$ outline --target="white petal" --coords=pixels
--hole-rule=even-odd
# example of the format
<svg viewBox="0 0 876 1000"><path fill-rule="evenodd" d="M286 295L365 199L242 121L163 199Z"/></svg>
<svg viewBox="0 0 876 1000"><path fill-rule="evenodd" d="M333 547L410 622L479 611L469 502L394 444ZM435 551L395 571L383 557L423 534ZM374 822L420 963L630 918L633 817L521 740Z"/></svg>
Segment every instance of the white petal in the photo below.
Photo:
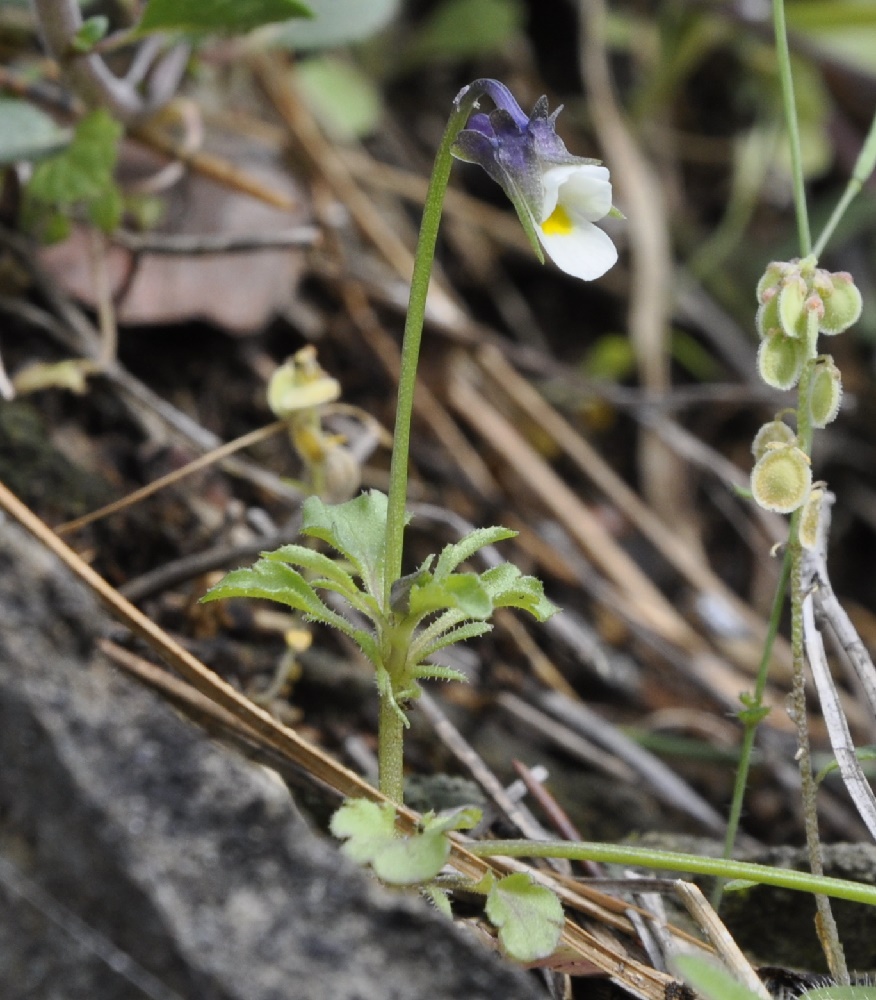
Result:
<svg viewBox="0 0 876 1000"><path fill-rule="evenodd" d="M573 227L567 234L545 233L541 226L537 227L538 236L546 252L560 269L573 276L586 280L593 280L600 277L614 265L618 257L617 250L608 235L591 223L573 218Z"/></svg>
<svg viewBox="0 0 876 1000"><path fill-rule="evenodd" d="M607 167L591 164L564 164L547 167L542 176L544 199L542 210L542 221L550 216L559 202L571 214L575 214L589 221L596 221L604 217L610 211L612 203L612 190Z"/></svg>

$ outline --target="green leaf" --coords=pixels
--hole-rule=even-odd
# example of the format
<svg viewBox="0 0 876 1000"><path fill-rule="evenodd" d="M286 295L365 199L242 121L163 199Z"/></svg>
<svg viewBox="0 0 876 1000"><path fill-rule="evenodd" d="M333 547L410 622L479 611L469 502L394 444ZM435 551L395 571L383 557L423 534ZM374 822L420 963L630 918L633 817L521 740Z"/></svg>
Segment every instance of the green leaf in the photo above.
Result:
<svg viewBox="0 0 876 1000"><path fill-rule="evenodd" d="M348 559L370 594L378 601L382 601L385 532L387 503L387 496L373 489L340 505L327 505L316 496L308 498L302 507L302 533L325 541Z"/></svg>
<svg viewBox="0 0 876 1000"><path fill-rule="evenodd" d="M739 982L723 967L699 955L677 955L674 959L674 964L685 981L707 1000L757 1000L758 994Z"/></svg>
<svg viewBox="0 0 876 1000"><path fill-rule="evenodd" d="M858 761L867 762L876 760L876 746L862 746L854 749L854 754ZM827 776L839 770L839 764L835 758L831 758L831 760L823 767L819 771L815 778L816 784L820 784Z"/></svg>
<svg viewBox="0 0 876 1000"><path fill-rule="evenodd" d="M360 863L370 863L376 875L388 884L411 885L427 882L436 876L446 862L451 846L445 830L459 828L470 820L472 809L457 810L447 826L439 820L420 833L404 837L395 831L395 811L391 804L378 804L361 799L347 801L335 814L330 825L332 834L346 840L343 849L348 856Z"/></svg>
<svg viewBox="0 0 876 1000"><path fill-rule="evenodd" d="M297 0L149 0L138 28L139 33L169 31L242 33L264 25L299 17L312 17L311 7Z"/></svg>
<svg viewBox="0 0 876 1000"><path fill-rule="evenodd" d="M433 579L422 585L416 585L411 588L409 610L410 615L416 619L436 611L447 609L455 609L472 618L485 619L492 613L493 605L489 594L476 573L450 575L440 582Z"/></svg>
<svg viewBox="0 0 876 1000"><path fill-rule="evenodd" d="M449 919L453 917L448 891L433 884L422 886L420 891L435 907L440 912Z"/></svg>
<svg viewBox="0 0 876 1000"><path fill-rule="evenodd" d="M445 0L426 22L405 59L406 65L438 59L468 59L493 54L508 44L522 28L524 20L523 6L516 0Z"/></svg>
<svg viewBox="0 0 876 1000"><path fill-rule="evenodd" d="M401 0L308 0L313 14L313 20L293 22L265 30L259 37L264 43L298 51L319 48L334 47L351 43L370 37L386 26L399 10Z"/></svg>
<svg viewBox="0 0 876 1000"><path fill-rule="evenodd" d="M70 47L73 51L79 54L85 54L91 51L95 44L105 37L109 27L109 19L101 15L96 15L85 20L71 40Z"/></svg>
<svg viewBox="0 0 876 1000"><path fill-rule="evenodd" d="M71 141L72 130L59 128L48 115L25 101L0 98L0 166L27 160L33 161L56 154Z"/></svg>
<svg viewBox="0 0 876 1000"><path fill-rule="evenodd" d="M562 906L556 895L548 889L537 884L524 872L501 878L488 893L485 909L488 918L498 928L500 943L507 954L519 962L533 962L546 957L553 953L559 942L564 922Z"/></svg>
<svg viewBox="0 0 876 1000"><path fill-rule="evenodd" d="M298 64L295 75L296 82L307 104L326 132L337 142L349 142L366 137L377 129L383 109L380 92L371 80L354 65L337 57L308 58Z"/></svg>
<svg viewBox="0 0 876 1000"><path fill-rule="evenodd" d="M434 576L437 581L442 580L480 549L506 539L515 537L519 532L500 526L481 528L474 530L455 543L447 545L440 554L434 570Z"/></svg>
<svg viewBox="0 0 876 1000"><path fill-rule="evenodd" d="M121 193L115 184L111 184L96 198L88 204L88 217L92 224L105 233L112 233L120 224L124 209L124 203Z"/></svg>
<svg viewBox="0 0 876 1000"><path fill-rule="evenodd" d="M418 637L415 643L411 648L412 657L419 662L427 659L442 649L460 642L475 638L492 631L492 625L484 621L475 621L466 623L435 636L422 637Z"/></svg>
<svg viewBox="0 0 876 1000"><path fill-rule="evenodd" d="M448 832L452 830L466 830L474 828L483 819L483 812L480 807L469 805L466 805L444 810L435 815L427 815L423 817L423 823L424 829L429 831Z"/></svg>
<svg viewBox="0 0 876 1000"><path fill-rule="evenodd" d="M113 184L113 172L116 164L118 143L123 131L122 126L114 120L107 111L100 109L83 117L76 126L72 141L64 151L37 165L27 187L28 198L49 206L68 207L80 202L91 202L102 198Z"/></svg>
<svg viewBox="0 0 876 1000"><path fill-rule="evenodd" d="M871 985L826 986L818 987L800 994L799 1000L876 1000L876 985Z"/></svg>
<svg viewBox="0 0 876 1000"><path fill-rule="evenodd" d="M517 567L510 563L506 563L480 574L480 579L491 598L495 608L504 607L515 607L527 611L540 621L545 621L560 609L544 596L543 585L536 577L522 575Z"/></svg>
<svg viewBox="0 0 876 1000"><path fill-rule="evenodd" d="M318 586L330 582L336 591L345 595L358 593L358 589L352 577L334 560L322 553L302 545L288 544L274 551L260 553L263 559L300 566L321 576L324 581L313 581L312 586Z"/></svg>

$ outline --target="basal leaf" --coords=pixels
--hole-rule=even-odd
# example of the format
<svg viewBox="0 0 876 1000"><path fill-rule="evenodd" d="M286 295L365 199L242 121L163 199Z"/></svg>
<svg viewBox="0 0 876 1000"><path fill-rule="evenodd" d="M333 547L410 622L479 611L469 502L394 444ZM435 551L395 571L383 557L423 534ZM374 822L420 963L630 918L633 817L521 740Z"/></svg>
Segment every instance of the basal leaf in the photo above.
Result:
<svg viewBox="0 0 876 1000"><path fill-rule="evenodd" d="M270 561L286 563L307 569L334 583L338 591L344 594L355 593L358 589L352 577L334 560L322 553L302 545L288 544L274 551L261 553L262 558Z"/></svg>
<svg viewBox="0 0 876 1000"><path fill-rule="evenodd" d="M72 130L58 127L52 118L26 101L0 98L0 167L25 160L35 161L57 153L71 141Z"/></svg>
<svg viewBox="0 0 876 1000"><path fill-rule="evenodd" d="M380 804L364 799L347 799L334 814L330 822L330 830L335 837L346 841L342 849L346 855L361 864L371 863L376 854L389 842L395 838L395 810L389 802Z"/></svg>
<svg viewBox="0 0 876 1000"><path fill-rule="evenodd" d="M264 25L299 17L309 18L313 15L309 6L299 0L149 0L138 28L140 33L164 31L242 33Z"/></svg>
<svg viewBox="0 0 876 1000"><path fill-rule="evenodd" d="M537 884L527 874L519 873L500 879L488 893L485 909L488 918L498 929L500 942L508 955L521 962L533 962L549 956L556 948L561 936L564 920L562 907L556 895L548 889Z"/></svg>
<svg viewBox="0 0 876 1000"><path fill-rule="evenodd" d="M343 504L327 505L316 496L306 499L302 509L302 533L325 541L348 559L370 594L379 600L382 595L384 555L384 542L387 506L387 496L373 489Z"/></svg>
<svg viewBox="0 0 876 1000"><path fill-rule="evenodd" d="M462 563L483 547L516 536L517 532L501 526L476 529L455 543L449 544L442 550L435 567L434 575L437 580L442 580L451 573Z"/></svg>

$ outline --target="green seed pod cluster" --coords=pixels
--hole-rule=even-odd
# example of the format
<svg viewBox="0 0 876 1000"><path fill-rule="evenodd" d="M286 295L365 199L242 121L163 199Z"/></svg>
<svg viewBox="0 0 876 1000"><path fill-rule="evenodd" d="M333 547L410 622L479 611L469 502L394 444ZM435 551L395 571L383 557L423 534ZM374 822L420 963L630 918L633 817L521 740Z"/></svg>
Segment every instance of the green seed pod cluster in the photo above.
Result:
<svg viewBox="0 0 876 1000"><path fill-rule="evenodd" d="M835 419L840 409L842 396L842 384L840 372L829 355L818 358L811 377L809 389L809 407L812 426L816 428L822 428Z"/></svg>
<svg viewBox="0 0 876 1000"><path fill-rule="evenodd" d="M861 310L861 296L851 276L845 272L832 273L816 267L815 258L810 256L801 260L771 263L758 283L757 292L759 306L755 322L762 341L758 357L759 372L767 384L783 390L792 388L800 378L805 362L815 354L819 332L830 335L840 333L858 320Z"/></svg>
<svg viewBox="0 0 876 1000"><path fill-rule="evenodd" d="M751 488L753 496L757 503L766 510L787 514L797 510L806 500L810 492L812 480L810 462L804 451L796 444L773 443L767 447L753 468L751 476Z"/></svg>
<svg viewBox="0 0 876 1000"><path fill-rule="evenodd" d="M777 415L773 420L766 423L759 429L752 443L751 450L756 462L760 460L771 446L778 445L792 445L797 443L796 436L792 428Z"/></svg>

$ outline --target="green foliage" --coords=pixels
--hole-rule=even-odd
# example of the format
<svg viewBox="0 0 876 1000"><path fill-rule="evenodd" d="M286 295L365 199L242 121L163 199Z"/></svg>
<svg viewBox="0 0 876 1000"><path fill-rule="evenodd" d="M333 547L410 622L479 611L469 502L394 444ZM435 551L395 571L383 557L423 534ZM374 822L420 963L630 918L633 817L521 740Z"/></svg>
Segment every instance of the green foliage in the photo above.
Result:
<svg viewBox="0 0 876 1000"><path fill-rule="evenodd" d="M383 111L379 92L371 80L351 63L335 57L325 56L303 60L296 69L296 83L324 129L337 141L345 142L366 137L376 129Z"/></svg>
<svg viewBox="0 0 876 1000"><path fill-rule="evenodd" d="M698 955L677 955L674 960L674 964L686 983L707 1000L760 1000L759 995L738 981L724 968L713 961Z"/></svg>
<svg viewBox="0 0 876 1000"><path fill-rule="evenodd" d="M413 885L430 882L446 864L451 845L447 835L450 830L470 829L480 821L481 811L474 807L465 807L437 814L427 814L422 819L421 832L404 837L395 829L395 808L389 803L378 804L365 799L347 800L333 816L330 827L335 836L346 841L342 849L347 856L361 864L369 864L380 879L392 885Z"/></svg>
<svg viewBox="0 0 876 1000"><path fill-rule="evenodd" d="M86 19L73 37L70 44L73 51L78 54L87 54L107 33L109 26L109 19L101 14Z"/></svg>
<svg viewBox="0 0 876 1000"><path fill-rule="evenodd" d="M519 0L446 0L429 16L404 59L406 65L418 64L437 59L470 59L492 54L500 50L509 43L523 26L524 10Z"/></svg>
<svg viewBox="0 0 876 1000"><path fill-rule="evenodd" d="M36 161L56 154L70 142L72 135L71 130L59 128L49 116L25 101L13 99L0 98L0 167L22 161Z"/></svg>
<svg viewBox="0 0 876 1000"><path fill-rule="evenodd" d="M552 891L534 882L527 874L517 873L496 881L489 877L493 883L488 891L485 911L491 922L498 928L500 942L506 954L521 962L535 962L552 954L559 942L564 922L563 910L559 900Z"/></svg>
<svg viewBox="0 0 876 1000"><path fill-rule="evenodd" d="M69 230L70 219L77 210L83 210L88 220L105 232L113 231L120 221L123 204L121 194L113 178L122 126L115 121L107 111L99 109L83 117L76 126L71 143L63 151L37 165L27 186L24 207L24 220L28 227L39 231L43 237L64 238Z"/></svg>
<svg viewBox="0 0 876 1000"><path fill-rule="evenodd" d="M383 29L397 13L400 6L400 0L307 0L313 15L312 20L291 22L267 29L260 35L260 40L267 44L298 51L339 46L366 39Z"/></svg>
<svg viewBox="0 0 876 1000"><path fill-rule="evenodd" d="M876 985L850 985L846 986L834 985L818 987L800 994L799 1000L876 1000Z"/></svg>
<svg viewBox="0 0 876 1000"><path fill-rule="evenodd" d="M208 0L149 0L138 27L140 33L164 31L242 33L264 25L293 18L312 16L310 6L296 0Z"/></svg>
<svg viewBox="0 0 876 1000"><path fill-rule="evenodd" d="M487 620L497 607L517 607L543 621L558 610L545 598L540 580L522 574L515 566L505 563L479 574L455 572L462 563L484 547L517 534L503 527L478 528L459 541L446 546L436 559L430 556L414 573L394 582L387 607L383 592L387 496L377 491L369 491L343 504L327 505L317 497L310 497L302 507L302 534L326 543L342 557L342 562L302 545L292 544L263 555L252 567L232 571L201 599L207 601L230 597L262 598L276 601L303 613L309 619L336 628L354 640L375 668L380 694L392 701L404 720L399 704L419 696L419 679L465 680L456 670L427 662L433 655L452 644L484 634L491 628ZM363 629L328 607L318 594L320 590L335 593L370 623Z"/></svg>

